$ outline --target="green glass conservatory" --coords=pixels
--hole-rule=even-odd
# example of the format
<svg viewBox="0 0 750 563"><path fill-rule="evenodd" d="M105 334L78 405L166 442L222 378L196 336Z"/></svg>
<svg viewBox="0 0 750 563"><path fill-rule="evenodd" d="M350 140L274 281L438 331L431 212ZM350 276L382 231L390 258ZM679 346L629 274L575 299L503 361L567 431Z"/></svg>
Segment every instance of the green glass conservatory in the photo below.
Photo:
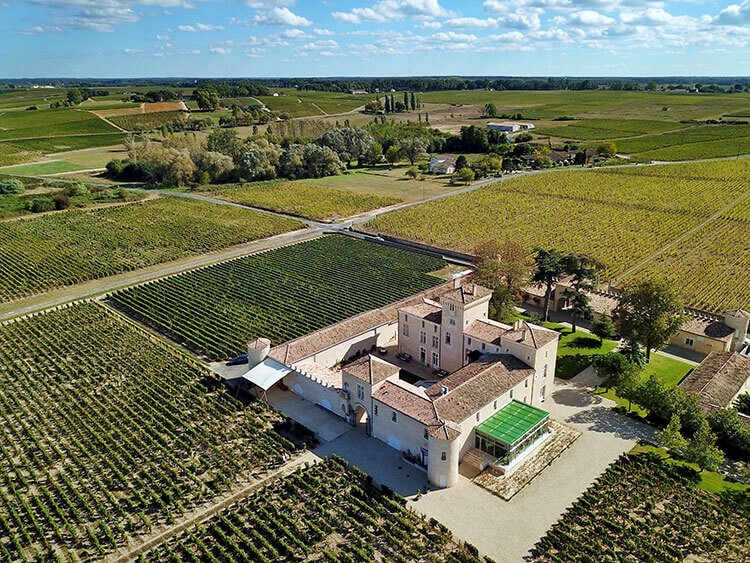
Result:
<svg viewBox="0 0 750 563"><path fill-rule="evenodd" d="M480 424L475 427L475 447L498 459L500 465L509 465L540 437L549 432L549 413L541 409L513 399L511 402Z"/></svg>

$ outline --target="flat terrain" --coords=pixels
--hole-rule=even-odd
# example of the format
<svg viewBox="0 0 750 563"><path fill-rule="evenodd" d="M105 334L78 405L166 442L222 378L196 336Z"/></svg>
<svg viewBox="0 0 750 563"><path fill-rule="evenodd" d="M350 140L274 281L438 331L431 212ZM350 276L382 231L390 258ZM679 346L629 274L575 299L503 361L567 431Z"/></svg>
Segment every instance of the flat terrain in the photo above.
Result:
<svg viewBox="0 0 750 563"><path fill-rule="evenodd" d="M49 290L214 250L301 228L301 224L295 221L255 211L174 197L165 197L118 207L89 210L74 210L22 220L0 222L0 302L6 302Z"/></svg>
<svg viewBox="0 0 750 563"><path fill-rule="evenodd" d="M282 451L294 452L295 446L273 430L284 418L260 402L243 408L205 368L98 303L83 303L0 326L0 398L2 415L0 473L2 477L0 516L3 528L0 550L7 560L51 560L65 552L75 560L97 559L152 527L172 522L188 509L210 501L242 478L279 464Z"/></svg>
<svg viewBox="0 0 750 563"><path fill-rule="evenodd" d="M209 193L208 195L236 203L300 216L321 221L327 221L337 218L342 218L398 203L403 200L394 197L355 192L343 189L329 188L322 184L315 184L307 182L293 182L278 180L279 181L258 182L235 187L217 186L217 190Z"/></svg>
<svg viewBox="0 0 750 563"><path fill-rule="evenodd" d="M217 561L276 561L300 559L335 561L460 561L466 563L482 563L484 559L458 544L437 521L429 521L407 509L394 494L385 494L367 482L363 473L355 468L347 470L345 462L339 458L327 459L275 482L232 505L210 519L171 538L145 555L143 561L190 560Z"/></svg>
<svg viewBox="0 0 750 563"><path fill-rule="evenodd" d="M266 336L275 345L306 334L370 309L381 307L441 283L441 279L426 273L445 266L442 260L338 235L332 235L231 261L116 292L109 298L115 306L210 359L224 359L243 352L249 339Z"/></svg>
<svg viewBox="0 0 750 563"><path fill-rule="evenodd" d="M742 220L746 212L743 200L749 192L745 179L750 169L750 161L741 160L587 171L583 170L558 171L507 180L467 193L378 217L365 224L365 229L464 251L471 251L478 242L490 238L512 237L530 248L536 245L557 247L562 250L592 253L608 267L603 282L609 279L616 283L642 273L632 272L652 263L664 249L675 279L679 278L689 303L716 311L726 307L748 307L750 303L746 249L747 225ZM720 244L723 254L710 260L687 259L696 247L702 249L699 255L707 256ZM723 225L726 241L713 239L713 232ZM717 278L723 280L722 290L714 294L709 290ZM681 271L689 266L692 270L687 281ZM683 262L675 261L674 253L680 253ZM655 271L663 271L656 262ZM675 248L668 247L682 240Z"/></svg>
<svg viewBox="0 0 750 563"><path fill-rule="evenodd" d="M745 559L749 548L747 531L750 524L749 495L745 493L733 498L715 496L699 488L696 483L697 472L691 469L666 463L654 454L631 454L621 458L606 471L590 489L583 494L537 545L537 561L549 561L594 559L598 561L619 561L626 557L638 560L678 561L693 560L722 561L740 561Z"/></svg>

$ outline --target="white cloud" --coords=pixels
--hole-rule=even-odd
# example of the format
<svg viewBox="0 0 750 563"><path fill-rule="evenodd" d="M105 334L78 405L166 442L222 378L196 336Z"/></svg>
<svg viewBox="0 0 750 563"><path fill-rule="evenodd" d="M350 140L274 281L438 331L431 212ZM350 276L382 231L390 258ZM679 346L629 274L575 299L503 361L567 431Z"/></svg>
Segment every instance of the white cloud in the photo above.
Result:
<svg viewBox="0 0 750 563"><path fill-rule="evenodd" d="M446 32L439 32L432 35L432 38L438 41L445 42L472 42L477 40L476 36L472 34L464 34L456 33L452 31Z"/></svg>
<svg viewBox="0 0 750 563"><path fill-rule="evenodd" d="M715 23L723 25L740 25L750 23L750 0L745 0L741 5L733 4L726 7L714 18Z"/></svg>
<svg viewBox="0 0 750 563"><path fill-rule="evenodd" d="M442 17L449 17L453 15L450 11L442 7L437 0L380 0L370 7L364 8L355 8L348 12L332 12L332 16L337 22L356 24L367 22L382 23L395 20L400 20L406 17L421 19L432 19Z"/></svg>
<svg viewBox="0 0 750 563"><path fill-rule="evenodd" d="M140 49L136 49L126 48L122 51L126 54L130 54L143 53L144 51Z"/></svg>
<svg viewBox="0 0 750 563"><path fill-rule="evenodd" d="M570 23L581 26L591 26L593 27L610 25L616 22L616 20L593 10L583 10L581 11L573 12L568 19Z"/></svg>
<svg viewBox="0 0 750 563"><path fill-rule="evenodd" d="M290 39L308 39L312 37L312 36L302 30L298 29L287 29L280 33L281 36Z"/></svg>
<svg viewBox="0 0 750 563"><path fill-rule="evenodd" d="M640 11L636 11L624 12L620 14L620 18L623 23L634 25L661 25L669 23L674 19L673 16L661 8L652 8Z"/></svg>
<svg viewBox="0 0 750 563"><path fill-rule="evenodd" d="M335 35L335 32L332 31L327 29L319 29L317 28L313 30L315 34L321 36L328 36Z"/></svg>
<svg viewBox="0 0 750 563"><path fill-rule="evenodd" d="M293 27L304 27L312 25L312 22L306 18L295 14L286 7L276 7L269 11L256 14L250 21L255 25L279 25Z"/></svg>
<svg viewBox="0 0 750 563"><path fill-rule="evenodd" d="M516 31L512 31L501 34L491 35L486 38L492 41L514 42L518 42L523 41L525 36L520 32Z"/></svg>
<svg viewBox="0 0 750 563"><path fill-rule="evenodd" d="M201 23L197 23L193 25L179 25L178 30L182 32L189 32L212 31L223 30L224 27L220 25L205 24Z"/></svg>
<svg viewBox="0 0 750 563"><path fill-rule="evenodd" d="M310 42L299 47L299 50L304 51L329 50L334 50L339 49L339 44L335 40L329 39L331 40L322 40Z"/></svg>
<svg viewBox="0 0 750 563"><path fill-rule="evenodd" d="M160 41L168 41L171 39L170 36L166 35L156 35L154 39Z"/></svg>
<svg viewBox="0 0 750 563"><path fill-rule="evenodd" d="M23 35L37 35L42 33L46 30L43 27L39 26L35 26L33 27L21 30L17 32Z"/></svg>
<svg viewBox="0 0 750 563"><path fill-rule="evenodd" d="M222 47L210 47L209 50L210 53L215 54L222 55L226 55L231 53L231 49L226 48Z"/></svg>
<svg viewBox="0 0 750 563"><path fill-rule="evenodd" d="M499 19L489 18L482 19L474 17L461 17L459 18L453 18L445 21L445 25L447 26L459 28L497 28L499 24Z"/></svg>

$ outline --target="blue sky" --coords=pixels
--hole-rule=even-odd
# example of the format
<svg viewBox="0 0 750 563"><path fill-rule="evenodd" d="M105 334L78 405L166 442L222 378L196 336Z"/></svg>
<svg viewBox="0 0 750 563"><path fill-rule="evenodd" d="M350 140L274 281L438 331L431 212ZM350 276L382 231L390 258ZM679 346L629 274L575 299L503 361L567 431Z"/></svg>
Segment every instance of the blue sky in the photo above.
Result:
<svg viewBox="0 0 750 563"><path fill-rule="evenodd" d="M370 0L358 2L331 0L0 0L0 77L271 76L517 75L566 76L750 75L750 0L677 2L644 0Z"/></svg>

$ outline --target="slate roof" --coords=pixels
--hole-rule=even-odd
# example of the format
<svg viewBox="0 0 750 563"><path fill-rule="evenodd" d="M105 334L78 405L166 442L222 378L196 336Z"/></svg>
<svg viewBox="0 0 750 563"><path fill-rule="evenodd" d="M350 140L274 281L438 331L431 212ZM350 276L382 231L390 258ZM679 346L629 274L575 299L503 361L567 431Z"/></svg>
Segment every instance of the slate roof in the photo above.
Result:
<svg viewBox="0 0 750 563"><path fill-rule="evenodd" d="M733 398L743 387L750 376L750 357L742 355L736 352L712 352L684 379L680 385L686 393L693 393L697 394L702 404L722 408L729 407Z"/></svg>

